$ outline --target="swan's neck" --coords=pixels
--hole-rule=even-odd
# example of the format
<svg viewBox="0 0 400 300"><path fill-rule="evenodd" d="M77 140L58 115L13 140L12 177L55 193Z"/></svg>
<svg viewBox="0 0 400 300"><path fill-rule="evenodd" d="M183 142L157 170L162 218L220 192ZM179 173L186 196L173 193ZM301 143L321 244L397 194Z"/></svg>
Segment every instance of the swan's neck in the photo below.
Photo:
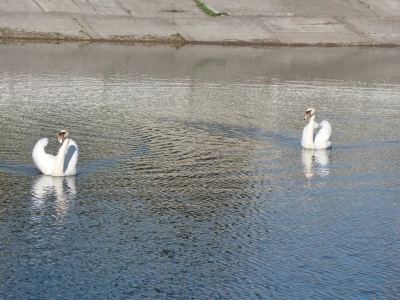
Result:
<svg viewBox="0 0 400 300"><path fill-rule="evenodd" d="M314 140L313 142L314 136L314 125L315 116L317 115L314 115L310 117L309 123L307 128L306 135L305 144L306 142L305 148L312 149L314 148Z"/></svg>
<svg viewBox="0 0 400 300"><path fill-rule="evenodd" d="M62 144L58 152L58 154L56 158L56 162L54 170L52 176L65 176L64 171L64 165L65 157L68 146L70 140L71 139L68 138L64 139Z"/></svg>

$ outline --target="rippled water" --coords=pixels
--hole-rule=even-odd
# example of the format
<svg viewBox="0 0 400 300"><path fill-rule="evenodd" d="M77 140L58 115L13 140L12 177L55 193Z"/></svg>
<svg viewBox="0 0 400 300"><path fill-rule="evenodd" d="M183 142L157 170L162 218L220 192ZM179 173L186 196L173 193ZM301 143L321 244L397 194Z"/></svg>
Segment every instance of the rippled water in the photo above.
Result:
<svg viewBox="0 0 400 300"><path fill-rule="evenodd" d="M15 44L0 47L0 298L65 299L289 299L396 299L400 297L400 187L399 171L400 153L400 74L398 49L350 48L274 48L268 49L197 46L183 48L99 44L79 45ZM40 175L32 163L31 150L40 137L52 138L46 151L54 154L57 150L56 134L63 127L69 128L80 149L77 177L53 178ZM300 143L304 112L310 105L317 108L319 120L328 119L333 127L332 150L303 151Z"/></svg>

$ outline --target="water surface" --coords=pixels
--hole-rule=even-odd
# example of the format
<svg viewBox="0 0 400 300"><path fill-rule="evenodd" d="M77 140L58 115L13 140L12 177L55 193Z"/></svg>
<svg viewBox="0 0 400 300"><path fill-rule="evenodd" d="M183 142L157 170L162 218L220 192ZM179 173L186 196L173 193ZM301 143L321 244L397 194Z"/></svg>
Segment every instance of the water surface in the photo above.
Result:
<svg viewBox="0 0 400 300"><path fill-rule="evenodd" d="M201 46L186 46L182 48L101 44L17 45L0 45L0 298L67 299L289 299L396 299L400 297L399 221L400 89L399 49L358 48L272 48L268 49ZM49 137L48 153L56 154L58 130L69 128L80 152L77 177L53 178L40 175L32 162L31 151L38 138ZM302 150L300 144L305 109L311 106L317 107L317 120L328 119L333 127L332 150Z"/></svg>

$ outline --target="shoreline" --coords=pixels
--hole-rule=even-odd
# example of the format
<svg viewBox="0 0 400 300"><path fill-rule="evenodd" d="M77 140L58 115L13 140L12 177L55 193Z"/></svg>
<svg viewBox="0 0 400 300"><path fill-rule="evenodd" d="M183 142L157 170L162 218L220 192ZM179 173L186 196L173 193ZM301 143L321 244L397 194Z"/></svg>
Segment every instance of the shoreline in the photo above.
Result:
<svg viewBox="0 0 400 300"><path fill-rule="evenodd" d="M36 43L53 43L57 44L64 43L98 43L135 45L139 44L144 45L166 45L182 47L188 45L203 45L216 46L237 47L276 48L280 47L303 48L313 47L322 48L338 48L342 47L357 48L395 48L400 47L398 44L377 44L369 43L371 44L363 43L357 44L353 43L349 44L335 43L318 43L314 44L298 43L287 44L274 42L268 43L247 42L235 41L208 42L196 41L184 41L164 40L156 39L152 40L136 39L117 40L111 39L80 39L66 38L62 39L52 38L44 38L39 36L37 37L0 37L1 44L5 44L14 42L17 43Z"/></svg>

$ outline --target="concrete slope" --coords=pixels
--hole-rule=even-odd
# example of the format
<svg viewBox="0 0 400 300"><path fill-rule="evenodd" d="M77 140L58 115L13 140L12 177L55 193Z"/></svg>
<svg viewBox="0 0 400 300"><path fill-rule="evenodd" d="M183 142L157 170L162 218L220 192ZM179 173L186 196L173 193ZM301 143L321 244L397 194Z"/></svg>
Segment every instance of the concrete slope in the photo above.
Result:
<svg viewBox="0 0 400 300"><path fill-rule="evenodd" d="M196 4L194 0L176 0L172 1L158 0L109 0L105 1L93 0L0 0L0 39L33 39L107 41L187 43L242 45L363 45L396 46L400 45L400 0L394 0L253 0L204 0L203 4L218 15L213 17L205 14Z"/></svg>

